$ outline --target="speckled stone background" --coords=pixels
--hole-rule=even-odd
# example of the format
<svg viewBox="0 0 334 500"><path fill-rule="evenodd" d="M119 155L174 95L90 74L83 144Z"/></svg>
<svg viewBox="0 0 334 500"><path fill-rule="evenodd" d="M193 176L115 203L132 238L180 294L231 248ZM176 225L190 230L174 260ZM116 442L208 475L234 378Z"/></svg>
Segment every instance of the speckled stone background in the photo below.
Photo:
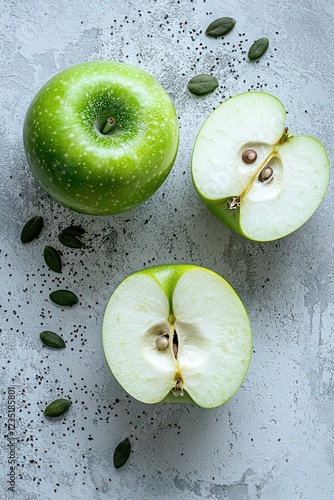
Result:
<svg viewBox="0 0 334 500"><path fill-rule="evenodd" d="M81 0L1 0L0 183L1 218L0 223L1 406L0 417L0 500L71 499L75 500L198 499L328 500L334 497L333 410L333 186L314 217L296 233L277 242L262 244L246 241L220 224L198 199L191 182L190 165L192 147L199 128L212 109L229 96L255 88L275 93L288 108L287 125L296 133L314 134L322 141L333 159L333 36L334 8L331 0L230 1L200 0L125 0L85 2ZM148 71L160 81L174 101L180 121L181 141L177 161L167 181L149 201L128 213L103 219L79 215L60 207L41 190L26 167L21 136L23 117L34 94L51 75L77 62L106 58L130 62ZM152 264L190 262L208 267L224 276L238 292L250 315L254 338L254 352L249 374L238 394L222 408L207 410L185 405L146 406L127 396L108 370L101 345L101 322L107 300L118 283L131 272ZM217 76L220 88L206 98L195 98L185 90L188 79L202 72ZM84 250L71 250L59 245L57 233L69 223L82 224L87 231ZM207 38L204 32L210 21L225 15L234 17L238 24L224 40ZM20 243L20 232L24 222L35 214L43 215L46 225L39 239L25 246ZM47 294L62 286L79 293L81 304L69 311L51 304ZM47 403L59 397L68 397L74 402L66 416L55 421L46 420L42 414ZM64 270L60 276L46 269L42 253L47 243L62 251ZM52 351L42 347L38 333L46 328L61 333L68 345L64 351ZM130 438L133 452L125 467L115 471L112 460L114 448L125 436ZM258 63L248 63L246 53L252 42L264 34L270 38L270 49ZM8 438L8 397L11 386L15 392L15 431L11 443ZM15 492L8 491L10 444L15 444Z"/></svg>

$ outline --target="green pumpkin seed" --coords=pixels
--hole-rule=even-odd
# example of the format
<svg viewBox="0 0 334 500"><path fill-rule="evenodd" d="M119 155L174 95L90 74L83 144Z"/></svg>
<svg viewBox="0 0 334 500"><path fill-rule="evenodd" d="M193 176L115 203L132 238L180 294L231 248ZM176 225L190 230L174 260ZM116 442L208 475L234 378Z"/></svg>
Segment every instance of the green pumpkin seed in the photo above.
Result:
<svg viewBox="0 0 334 500"><path fill-rule="evenodd" d="M269 43L269 39L266 37L264 37L259 39L253 43L249 50L248 55L249 60L254 60L258 59L263 56L267 49L268 49Z"/></svg>
<svg viewBox="0 0 334 500"><path fill-rule="evenodd" d="M55 272L60 273L62 268L62 263L61 258L57 250L50 246L46 246L44 249L44 259L48 267Z"/></svg>
<svg viewBox="0 0 334 500"><path fill-rule="evenodd" d="M218 86L218 80L214 77L210 75L205 74L201 74L192 78L188 83L187 87L189 91L197 96L203 96L215 90Z"/></svg>
<svg viewBox="0 0 334 500"><path fill-rule="evenodd" d="M80 302L79 301L78 297L74 293L68 290L58 290L53 292L49 294L49 296L51 300L55 303L59 305L72 307L74 305Z"/></svg>
<svg viewBox="0 0 334 500"><path fill-rule="evenodd" d="M208 27L205 32L206 35L212 37L216 37L223 36L230 32L233 28L236 22L234 18L228 17L224 17L217 19L211 23Z"/></svg>
<svg viewBox="0 0 334 500"><path fill-rule="evenodd" d="M40 333L40 338L44 345L48 347L58 349L62 349L66 347L66 345L62 337L55 333L51 331L44 331Z"/></svg>
<svg viewBox="0 0 334 500"><path fill-rule="evenodd" d="M80 226L70 225L60 232L64 235L78 236L82 235L86 233L85 229Z"/></svg>
<svg viewBox="0 0 334 500"><path fill-rule="evenodd" d="M114 452L113 460L115 468L117 469L123 466L127 461L130 455L131 451L131 444L128 438L127 438L118 444Z"/></svg>
<svg viewBox="0 0 334 500"><path fill-rule="evenodd" d="M23 243L27 243L33 240L38 237L43 227L43 218L40 216L34 216L25 224L21 232L21 242Z"/></svg>
<svg viewBox="0 0 334 500"><path fill-rule="evenodd" d="M84 244L75 236L68 234L61 233L58 237L59 241L65 246L72 248L83 248Z"/></svg>
<svg viewBox="0 0 334 500"><path fill-rule="evenodd" d="M57 399L59 400L55 400L48 405L47 406L44 411L44 415L48 417L57 417L62 415L66 412L67 412L72 403L70 400L64 399Z"/></svg>

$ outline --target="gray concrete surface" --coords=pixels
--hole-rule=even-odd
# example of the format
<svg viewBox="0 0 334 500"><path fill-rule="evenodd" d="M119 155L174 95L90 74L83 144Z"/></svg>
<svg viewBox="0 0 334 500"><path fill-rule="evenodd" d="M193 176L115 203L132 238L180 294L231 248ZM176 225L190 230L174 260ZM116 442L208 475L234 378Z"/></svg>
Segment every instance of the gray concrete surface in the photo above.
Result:
<svg viewBox="0 0 334 500"><path fill-rule="evenodd" d="M320 209L301 230L277 242L264 244L248 242L223 226L208 212L195 193L190 176L190 157L196 133L211 110L225 98L249 89L262 89L276 94L288 108L287 125L296 132L318 136L333 159L333 36L334 8L331 0L229 1L201 0L131 1L3 0L0 5L1 94L0 254L1 374L0 499L147 500L245 499L280 500L328 500L334 497L333 412L333 190L332 185ZM104 58L130 62L150 72L162 83L174 101L180 120L181 140L178 158L170 176L153 198L130 212L105 219L78 215L58 206L40 189L27 168L23 152L21 133L25 112L35 92L54 73L77 62ZM254 338L254 354L248 377L235 397L222 408L207 410L185 405L145 406L128 397L110 374L103 355L100 330L104 307L114 288L127 274L146 266L170 262L191 262L209 267L224 276L238 292L250 315ZM42 253L45 244L57 245L57 231L72 222L83 224L87 231L86 248L80 252L63 248L64 272L59 278L45 268ZM203 99L193 98L185 88L190 77L208 71L219 78L219 89ZM47 293L59 286L67 286L80 294L81 305L68 313L50 304ZM38 212L44 216L46 227L40 238L25 248L18 240L23 223ZM238 20L234 30L223 40L208 39L203 33L210 21L226 14ZM55 422L46 421L41 412L49 400L69 396L74 402L66 417ZM38 335L43 328L62 332L68 346L63 352L51 352L41 346ZM252 41L266 34L271 42L266 56L256 65L243 59ZM128 435L134 451L125 467L116 471L111 461L116 444ZM7 436L9 393L15 397L15 428L12 443ZM15 493L8 491L9 458L14 451Z"/></svg>

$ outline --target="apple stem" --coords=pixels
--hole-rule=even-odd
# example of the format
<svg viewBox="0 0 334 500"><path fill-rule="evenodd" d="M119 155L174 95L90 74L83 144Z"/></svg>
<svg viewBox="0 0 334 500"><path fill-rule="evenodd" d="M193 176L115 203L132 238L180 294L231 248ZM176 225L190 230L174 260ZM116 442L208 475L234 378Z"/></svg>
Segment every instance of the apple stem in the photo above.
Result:
<svg viewBox="0 0 334 500"><path fill-rule="evenodd" d="M263 182L274 179L273 178L273 169L269 166L265 166L260 173L258 179L261 182Z"/></svg>
<svg viewBox="0 0 334 500"><path fill-rule="evenodd" d="M110 117L109 117L106 122L104 126L101 130L101 133L104 135L108 135L112 129L115 124L115 122L114 118Z"/></svg>
<svg viewBox="0 0 334 500"><path fill-rule="evenodd" d="M281 138L279 142L281 143L286 142L287 142L290 137L288 127L285 127Z"/></svg>

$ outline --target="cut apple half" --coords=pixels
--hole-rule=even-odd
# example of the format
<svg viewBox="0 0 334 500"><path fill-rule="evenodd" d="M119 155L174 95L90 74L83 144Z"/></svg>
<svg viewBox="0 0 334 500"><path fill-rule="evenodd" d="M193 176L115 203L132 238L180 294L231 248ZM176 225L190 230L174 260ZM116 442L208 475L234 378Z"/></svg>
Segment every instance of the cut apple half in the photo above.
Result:
<svg viewBox="0 0 334 500"><path fill-rule="evenodd" d="M144 403L173 402L194 402L200 406L210 408L220 406L234 395L245 378L251 358L252 340L249 319L241 300L233 289L222 277L205 268L189 265L167 265L150 268L131 275L118 286L112 295L106 309L103 322L103 345L106 358L112 372L120 384L131 396Z"/></svg>
<svg viewBox="0 0 334 500"><path fill-rule="evenodd" d="M192 175L195 188L202 199L216 217L238 233L252 240L267 241L278 239L290 234L301 226L312 216L323 200L329 184L329 160L323 145L312 136L293 136L285 125L286 112L284 106L275 96L262 92L248 92L234 97L224 102L213 111L202 127L197 137L193 151L192 164Z"/></svg>

